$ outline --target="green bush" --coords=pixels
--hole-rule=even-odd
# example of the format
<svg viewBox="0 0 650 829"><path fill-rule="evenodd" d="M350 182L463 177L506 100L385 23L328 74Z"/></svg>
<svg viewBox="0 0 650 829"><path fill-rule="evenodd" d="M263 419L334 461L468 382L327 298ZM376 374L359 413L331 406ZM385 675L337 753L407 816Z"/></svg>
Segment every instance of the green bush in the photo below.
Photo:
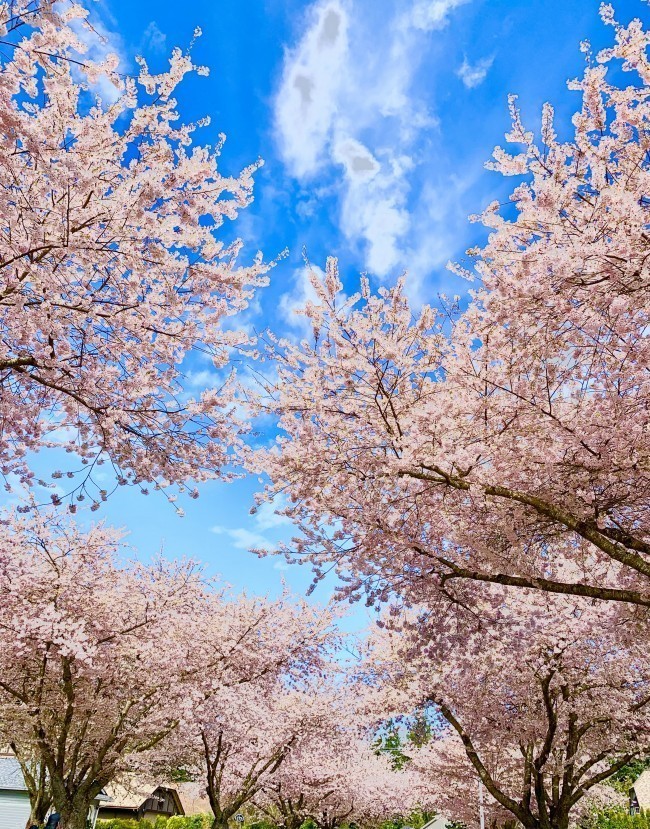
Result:
<svg viewBox="0 0 650 829"><path fill-rule="evenodd" d="M174 816L168 819L165 829L210 829L212 822L212 816L205 814L199 814L190 816Z"/></svg>
<svg viewBox="0 0 650 829"><path fill-rule="evenodd" d="M638 814L630 815L627 809L623 807L611 807L599 811L595 813L589 823L589 829L650 829L650 811L644 811Z"/></svg>
<svg viewBox="0 0 650 829"><path fill-rule="evenodd" d="M249 822L246 823L246 829L276 829L277 824L272 821L267 817L258 817Z"/></svg>
<svg viewBox="0 0 650 829"><path fill-rule="evenodd" d="M96 829L211 829L212 821L212 816L206 814L188 816L158 817L154 822L143 819L139 820L125 819L98 820ZM433 815L425 812L415 811L408 815L402 816L396 816L388 820L373 822L372 829L403 829L407 827L411 829L420 829ZM246 823L237 825L236 829L276 829L277 824L265 816L252 813L246 815ZM624 827L604 826L591 827L587 829L650 829L649 825ZM315 822L308 818L303 824L301 829L317 829ZM368 829L355 823L349 824L345 822L340 829ZM231 827L235 828L232 822Z"/></svg>
<svg viewBox="0 0 650 829"><path fill-rule="evenodd" d="M379 825L379 829L402 829L406 826L415 829L421 829L428 821L434 817L433 813L424 812L418 809L406 815L396 816L387 820L381 821Z"/></svg>
<svg viewBox="0 0 650 829"><path fill-rule="evenodd" d="M139 821L130 819L117 819L103 820L98 820L96 824L97 829L151 829L151 823L143 820Z"/></svg>
<svg viewBox="0 0 650 829"><path fill-rule="evenodd" d="M182 816L179 815L168 818L158 816L154 822L144 819L139 820L129 819L123 819L97 820L97 829L210 829L212 822L211 815L200 815Z"/></svg>

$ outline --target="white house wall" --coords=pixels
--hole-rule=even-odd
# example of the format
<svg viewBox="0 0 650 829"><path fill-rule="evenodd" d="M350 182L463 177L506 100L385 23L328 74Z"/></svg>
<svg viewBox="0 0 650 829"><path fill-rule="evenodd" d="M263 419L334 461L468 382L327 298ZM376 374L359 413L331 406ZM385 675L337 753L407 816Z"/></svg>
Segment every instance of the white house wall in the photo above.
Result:
<svg viewBox="0 0 650 829"><path fill-rule="evenodd" d="M0 829L24 829L29 818L30 812L29 799L26 792L0 791Z"/></svg>

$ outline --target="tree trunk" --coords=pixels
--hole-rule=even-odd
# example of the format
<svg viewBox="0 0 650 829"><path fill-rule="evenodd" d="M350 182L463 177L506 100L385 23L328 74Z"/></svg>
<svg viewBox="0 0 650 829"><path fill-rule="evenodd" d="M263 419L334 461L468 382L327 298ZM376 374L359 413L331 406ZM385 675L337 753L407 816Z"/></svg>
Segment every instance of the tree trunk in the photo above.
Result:
<svg viewBox="0 0 650 829"><path fill-rule="evenodd" d="M227 819L222 817L214 817L211 825L211 829L229 829L229 824Z"/></svg>
<svg viewBox="0 0 650 829"><path fill-rule="evenodd" d="M30 815L25 829L29 829L33 825L40 826L45 823L45 820L51 804L51 796L45 794L33 799L30 798Z"/></svg>
<svg viewBox="0 0 650 829"><path fill-rule="evenodd" d="M88 815L91 803L80 799L72 802L61 807L59 811L61 816L60 829L87 829L87 823Z"/></svg>
<svg viewBox="0 0 650 829"><path fill-rule="evenodd" d="M30 815L26 825L27 829L33 825L39 826L44 823L52 803L52 795L45 765L42 761L26 760L16 743L12 743L11 748L20 765L30 801Z"/></svg>

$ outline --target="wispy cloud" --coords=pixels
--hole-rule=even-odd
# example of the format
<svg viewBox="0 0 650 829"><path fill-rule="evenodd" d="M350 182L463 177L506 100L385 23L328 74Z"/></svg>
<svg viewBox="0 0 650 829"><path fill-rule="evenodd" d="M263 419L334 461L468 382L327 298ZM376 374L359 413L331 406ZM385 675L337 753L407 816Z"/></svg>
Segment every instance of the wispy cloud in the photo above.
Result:
<svg viewBox="0 0 650 829"><path fill-rule="evenodd" d="M384 276L400 265L401 256L400 242L406 235L410 227L410 219L407 204L409 189L408 171L415 165L408 155L398 156L392 151L383 149L381 163L362 145L349 138L334 145L334 157L346 170L347 188L342 209L342 229L350 241L359 238L366 240L366 267L374 274Z"/></svg>
<svg viewBox="0 0 650 829"><path fill-rule="evenodd" d="M120 34L116 31L115 22L106 3L102 1L92 4L91 13L86 20L74 19L69 24L86 50L80 57L82 61L85 59L100 63L110 55L116 55L120 61L118 71L125 72L129 64L126 51ZM107 106L115 102L119 96L119 91L107 75L102 74L91 84L91 91ZM63 8L73 4L68 0L61 4Z"/></svg>
<svg viewBox="0 0 650 829"><path fill-rule="evenodd" d="M339 106L346 66L349 60L347 32L348 16L338 0L329 0L314 9L312 23L297 49L287 56L282 88L276 102L276 118L280 131L283 156L297 178L311 176L323 161L339 111Z"/></svg>
<svg viewBox="0 0 650 829"><path fill-rule="evenodd" d="M291 290L281 295L279 302L280 315L287 326L297 332L301 337L306 338L310 336L312 329L310 322L304 315L297 313L300 309L304 308L307 302L317 302L317 297L311 282L314 275L322 279L325 275L323 269L315 265L308 264L294 271L293 278L293 284Z"/></svg>
<svg viewBox="0 0 650 829"><path fill-rule="evenodd" d="M214 369L205 368L194 370L190 370L186 372L184 382L184 387L194 393L198 390L217 387L223 382L223 376L218 374Z"/></svg>
<svg viewBox="0 0 650 829"><path fill-rule="evenodd" d="M470 89L479 86L485 79L494 61L494 57L488 57L480 60L472 64L465 58L456 73L461 79L464 85Z"/></svg>
<svg viewBox="0 0 650 829"><path fill-rule="evenodd" d="M230 528L220 525L213 526L211 530L214 534L226 536L235 549L248 550L254 549L265 550L270 552L277 549L278 543L267 537L267 533L276 536L286 535L286 530L292 526L291 519L284 515L276 513L286 505L282 499L276 498L273 503L264 503L256 510L251 519L251 526L247 528ZM285 569L279 567L275 569Z"/></svg>
<svg viewBox="0 0 650 829"><path fill-rule="evenodd" d="M272 503L268 502L264 502L257 510L254 516L255 525L261 530L268 530L292 525L291 519L285 515L277 514L277 511L281 510L287 505L284 501L277 497Z"/></svg>
<svg viewBox="0 0 650 829"><path fill-rule="evenodd" d="M472 0L420 0L414 3L408 15L412 25L416 28L426 31L443 28L448 24L450 13L459 7L466 4Z"/></svg>
<svg viewBox="0 0 650 829"><path fill-rule="evenodd" d="M224 535L228 537L232 546L237 549L246 550L258 549L271 551L275 549L276 545L260 534L245 528L228 528L218 525L211 527L212 532L218 535Z"/></svg>
<svg viewBox="0 0 650 829"><path fill-rule="evenodd" d="M166 51L167 47L167 38L166 34L162 32L155 21L151 21L143 32L143 36L141 44L141 49L145 52L153 52L160 53Z"/></svg>
<svg viewBox="0 0 650 829"><path fill-rule="evenodd" d="M353 245L361 244L365 268L383 279L417 260L421 246L430 242L424 237L414 237L421 224L420 217L429 212L429 205L421 200L421 172L423 164L431 163L424 146L424 137L437 133L439 120L428 110L424 96L414 92L414 81L434 33L446 28L454 11L472 0L416 0L408 6L388 3L386 26L372 26L367 19L377 10L373 0L359 0L355 5L338 0L317 0L308 11L305 30L299 42L286 52L282 78L275 102L275 117L281 156L292 174L307 187L320 183L324 171L338 177L341 231ZM445 190L451 204L455 197L452 182L447 182Z"/></svg>

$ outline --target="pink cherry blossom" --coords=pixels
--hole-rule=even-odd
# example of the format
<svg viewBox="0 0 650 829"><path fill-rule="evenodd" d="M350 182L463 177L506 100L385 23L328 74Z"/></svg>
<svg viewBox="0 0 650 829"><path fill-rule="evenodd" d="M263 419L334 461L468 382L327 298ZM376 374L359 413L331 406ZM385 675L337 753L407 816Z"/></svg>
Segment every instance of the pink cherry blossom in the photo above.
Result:
<svg viewBox="0 0 650 829"><path fill-rule="evenodd" d="M607 607L571 597L550 596L530 591L511 591L504 600L503 591L492 590L492 601L476 605L462 617L443 617L421 606L386 619L384 628L378 628L366 667L367 706L381 718L412 715L415 711L425 712L433 726L433 740L409 751L411 767L427 780L440 810L452 819L475 826L479 805L477 783L483 784L488 822L499 826L513 821L529 829L568 829L584 799L617 770L637 756L645 756L650 746L650 662L643 633L646 621L635 608L624 610L614 603Z"/></svg>
<svg viewBox="0 0 650 829"><path fill-rule="evenodd" d="M58 15L52 3L0 2L0 26L4 42L0 71L0 211L4 219L0 238L1 416L0 473L30 483L33 477L26 453L46 447L58 446L80 457L84 466L73 488L83 494L98 464L110 460L120 482L163 487L219 476L242 427L233 411L229 355L249 338L235 326L223 329L222 320L245 308L255 287L264 284L266 268L259 257L248 268L236 265L240 241L226 246L219 238L220 227L250 203L255 163L235 177L221 175L217 166L220 149L194 144L194 134L199 125L180 122L173 91L187 74L197 70L188 54L173 50L167 71L153 75L143 59L137 77L123 77L113 54L98 64L88 55L88 40L94 37L85 7L71 3ZM183 378L191 354L215 368L213 387L194 397L184 391ZM96 96L100 76L113 85L114 95L103 101ZM91 486L88 494L98 504L101 496ZM89 27L81 39L78 26Z"/></svg>
<svg viewBox="0 0 650 829"><path fill-rule="evenodd" d="M265 709L257 697L280 671L299 684L307 672L320 669L321 652L334 635L331 612L316 612L284 595L275 601L238 596L208 583L193 562L128 563L118 532L99 525L84 532L55 514L34 512L26 516L6 515L0 523L0 606L0 744L10 745L24 764L46 769L49 793L62 818L64 829L84 829L89 804L103 787L124 773L151 766L153 754L159 766L178 752L178 740L188 740L200 712L206 713L205 733L217 733L220 701L224 712L238 712L228 727L244 729L269 728L263 713L279 709L272 722L280 730L282 713L290 722L295 713L276 694ZM39 795L36 781L29 791L34 803ZM246 692L246 683L253 683L256 691Z"/></svg>
<svg viewBox="0 0 650 829"><path fill-rule="evenodd" d="M385 601L395 592L411 601L466 601L484 582L650 606L650 479L648 475L650 386L648 186L649 36L638 21L620 26L607 5L602 18L613 28L614 46L589 59L583 77L570 85L583 97L571 138L563 143L554 132L552 107L543 107L541 143L524 127L514 98L509 99L513 126L506 139L518 146L515 156L497 148L492 167L506 175L526 175L512 192L513 218L504 218L499 203L490 204L478 219L492 231L484 248L473 251L474 267L453 269L480 282L466 311L447 301L414 314L401 283L373 294L364 279L359 295L345 296L334 260L329 260L326 278L312 280L317 299L303 310L313 325L314 340L297 345L272 339L268 355L277 365L278 379L271 378L259 406L280 416L281 435L274 447L249 461L254 468L265 470L273 481L261 499L282 492L303 534L287 551L312 559L318 579L333 562L345 581L344 595L367 594L369 604ZM628 77L619 85L607 68L622 61Z"/></svg>
<svg viewBox="0 0 650 829"><path fill-rule="evenodd" d="M371 823L408 813L426 802L427 794L422 788L420 775L410 769L394 770L387 756L378 754L372 747L370 740L355 729L356 721L341 719L341 708L331 710L328 728L312 729L291 751L256 799L256 803L283 829L298 829L307 818L313 820L320 829L335 829L345 822Z"/></svg>

